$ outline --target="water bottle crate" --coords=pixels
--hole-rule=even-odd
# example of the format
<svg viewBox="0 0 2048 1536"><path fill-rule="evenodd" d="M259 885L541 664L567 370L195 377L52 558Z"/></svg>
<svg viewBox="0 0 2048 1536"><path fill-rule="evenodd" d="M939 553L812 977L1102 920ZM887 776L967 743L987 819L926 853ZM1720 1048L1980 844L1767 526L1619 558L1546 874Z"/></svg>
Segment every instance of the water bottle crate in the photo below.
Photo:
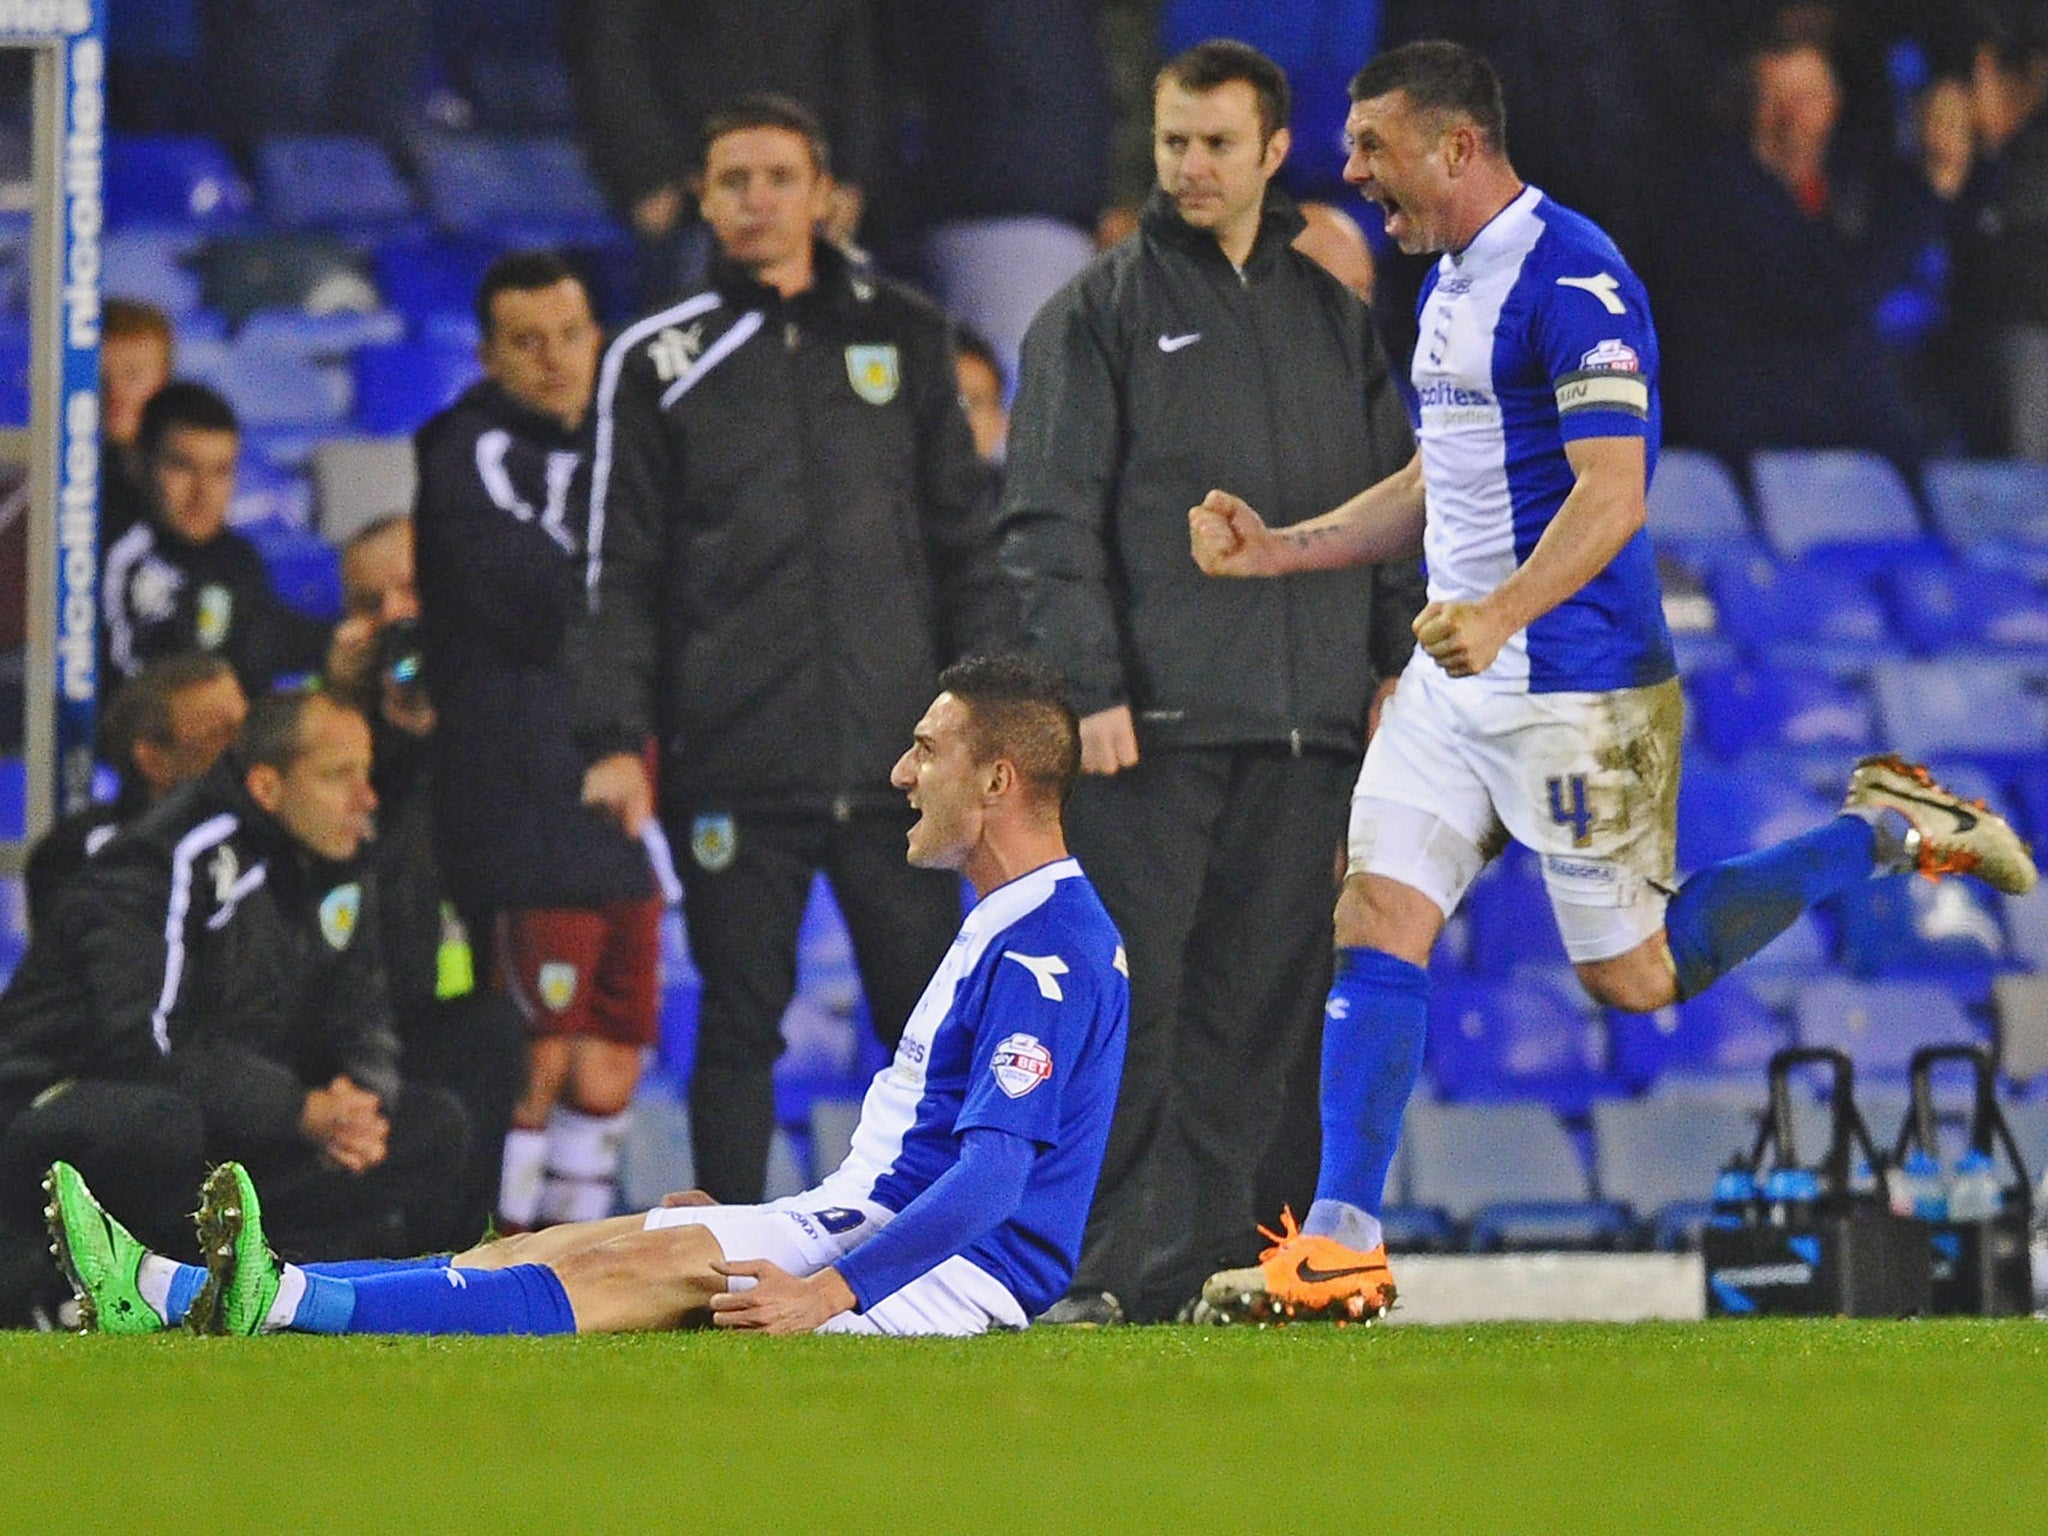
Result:
<svg viewBox="0 0 2048 1536"><path fill-rule="evenodd" d="M2009 1212L1983 1221L1937 1223L1927 1227L1931 1275L1930 1314L1953 1316L2012 1316L2029 1314L2033 1309L2028 1217Z"/></svg>
<svg viewBox="0 0 2048 1536"><path fill-rule="evenodd" d="M1709 1317L1803 1316L1896 1317L1923 1315L1930 1307L1932 1274L1928 1225L1895 1215L1875 1198L1853 1197L1817 1206L1809 1219L1781 1226L1708 1227L1702 1239Z"/></svg>

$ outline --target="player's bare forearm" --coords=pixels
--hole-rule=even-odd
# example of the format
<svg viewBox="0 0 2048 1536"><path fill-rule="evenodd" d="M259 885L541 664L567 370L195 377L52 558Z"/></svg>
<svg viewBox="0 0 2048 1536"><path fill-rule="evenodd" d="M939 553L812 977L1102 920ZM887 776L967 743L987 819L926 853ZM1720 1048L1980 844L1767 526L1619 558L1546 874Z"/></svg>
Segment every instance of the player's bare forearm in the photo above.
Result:
<svg viewBox="0 0 2048 1536"><path fill-rule="evenodd" d="M1582 439L1566 445L1577 482L1525 562L1481 603L1494 621L1512 635L1568 599L1606 568L1645 522L1645 450L1642 438L1611 437Z"/></svg>
<svg viewBox="0 0 2048 1536"><path fill-rule="evenodd" d="M1321 516L1281 528L1269 528L1247 504L1225 492L1215 491L1189 514L1194 560L1206 574L1221 576L1273 576L1370 564L1415 554L1421 546L1425 509L1420 457Z"/></svg>

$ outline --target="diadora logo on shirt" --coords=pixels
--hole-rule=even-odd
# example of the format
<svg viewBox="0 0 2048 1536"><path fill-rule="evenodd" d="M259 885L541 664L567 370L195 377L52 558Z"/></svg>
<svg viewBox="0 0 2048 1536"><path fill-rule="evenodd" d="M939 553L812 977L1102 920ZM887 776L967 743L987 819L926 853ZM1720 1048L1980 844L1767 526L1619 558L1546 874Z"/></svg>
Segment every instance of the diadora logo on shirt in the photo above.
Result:
<svg viewBox="0 0 2048 1536"><path fill-rule="evenodd" d="M999 1090L1012 1099L1021 1098L1049 1080L1053 1072L1053 1062L1049 1051L1036 1036L1021 1032L1010 1035L997 1045L991 1059L991 1069Z"/></svg>
<svg viewBox="0 0 2048 1536"><path fill-rule="evenodd" d="M1004 951L1003 958L1016 962L1032 974L1037 983L1041 996L1050 1001L1063 1002L1063 992L1055 978L1068 973L1070 969L1059 955L1035 956L1012 951Z"/></svg>
<svg viewBox="0 0 2048 1536"><path fill-rule="evenodd" d="M1160 334L1157 344L1160 352L1170 354L1184 349L1201 340L1202 333L1195 332L1176 335Z"/></svg>
<svg viewBox="0 0 2048 1536"><path fill-rule="evenodd" d="M1618 297L1619 281L1613 276L1605 271L1589 276L1560 276L1555 280L1558 286L1582 290L1598 300L1609 314L1618 315L1626 313L1626 304Z"/></svg>
<svg viewBox="0 0 2048 1536"><path fill-rule="evenodd" d="M1580 369L1627 372L1640 371L1640 359L1636 351L1618 338L1600 341L1594 348L1581 355Z"/></svg>

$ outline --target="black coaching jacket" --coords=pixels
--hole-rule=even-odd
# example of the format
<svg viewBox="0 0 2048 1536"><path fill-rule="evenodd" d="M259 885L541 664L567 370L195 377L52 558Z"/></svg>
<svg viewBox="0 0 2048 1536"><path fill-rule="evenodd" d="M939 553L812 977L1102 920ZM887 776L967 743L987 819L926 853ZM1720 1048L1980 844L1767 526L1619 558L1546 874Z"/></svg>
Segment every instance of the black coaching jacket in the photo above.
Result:
<svg viewBox="0 0 2048 1536"><path fill-rule="evenodd" d="M1026 642L1064 670L1082 714L1129 704L1142 748L1267 745L1358 752L1376 680L1399 673L1414 645L1407 627L1424 602L1419 561L1258 581L1203 577L1191 558L1187 511L1215 487L1241 495L1272 525L1291 524L1326 512L1407 462L1414 448L1405 413L1364 305L1291 243L1304 221L1286 195L1270 189L1255 245L1241 274L1211 235L1187 225L1164 194L1155 190L1137 235L1099 258L1043 307L1027 333L1009 446L1003 513L1002 565L1021 591Z"/></svg>
<svg viewBox="0 0 2048 1536"><path fill-rule="evenodd" d="M715 267L710 286L624 330L607 352L599 376L588 576L595 609L580 635L579 698L589 754L636 750L651 733L665 748L662 791L665 813L745 809L834 810L901 804L886 780L948 661L1009 637L1010 601L997 572L985 478L960 405L947 322L922 299L853 265L836 247L819 242L815 286L788 301L731 266Z"/></svg>
<svg viewBox="0 0 2048 1536"><path fill-rule="evenodd" d="M451 896L468 913L595 905L647 896L652 888L646 854L610 817L580 803L584 759L576 741L576 681L568 662L568 633L584 617L590 444L587 432L573 433L484 381L426 424L415 439L419 486L415 515L425 683L435 705L433 818L439 866Z"/></svg>
<svg viewBox="0 0 2048 1536"><path fill-rule="evenodd" d="M295 1138L306 1092L344 1073L391 1104L399 1085L398 1055L377 932L375 884L359 866L314 858L249 797L230 758L174 793L115 837L64 886L52 924L37 933L0 1006L0 1095L17 1102L66 1078L166 1081L199 1103L211 1137L229 1145L269 1144Z"/></svg>

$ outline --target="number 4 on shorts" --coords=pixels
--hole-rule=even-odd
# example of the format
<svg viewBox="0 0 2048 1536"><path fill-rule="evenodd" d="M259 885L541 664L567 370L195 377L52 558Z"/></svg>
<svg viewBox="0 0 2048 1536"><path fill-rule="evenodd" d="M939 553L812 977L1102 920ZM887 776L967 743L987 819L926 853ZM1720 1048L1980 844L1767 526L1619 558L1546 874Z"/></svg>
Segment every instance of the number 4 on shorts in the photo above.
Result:
<svg viewBox="0 0 2048 1536"><path fill-rule="evenodd" d="M1589 845L1592 819L1587 803L1585 775L1572 775L1568 778L1552 777L1547 779L1549 808L1553 824L1572 826L1574 833L1574 847L1583 847ZM1567 786L1569 790L1569 804L1564 800Z"/></svg>

